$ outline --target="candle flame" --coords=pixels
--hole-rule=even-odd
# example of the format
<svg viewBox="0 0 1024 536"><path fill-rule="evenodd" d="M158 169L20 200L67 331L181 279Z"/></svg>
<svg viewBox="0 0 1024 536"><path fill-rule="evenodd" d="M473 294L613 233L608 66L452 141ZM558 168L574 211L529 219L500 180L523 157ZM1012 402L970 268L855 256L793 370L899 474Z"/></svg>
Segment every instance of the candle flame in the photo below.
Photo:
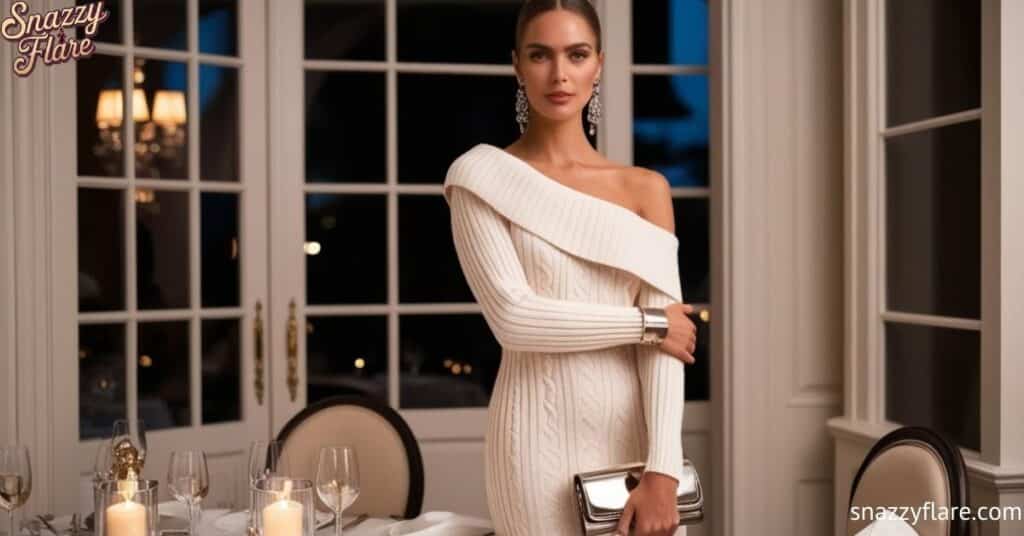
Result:
<svg viewBox="0 0 1024 536"><path fill-rule="evenodd" d="M125 502L131 502L132 498L136 493L138 488L138 480L119 480L117 483L117 492L123 497Z"/></svg>

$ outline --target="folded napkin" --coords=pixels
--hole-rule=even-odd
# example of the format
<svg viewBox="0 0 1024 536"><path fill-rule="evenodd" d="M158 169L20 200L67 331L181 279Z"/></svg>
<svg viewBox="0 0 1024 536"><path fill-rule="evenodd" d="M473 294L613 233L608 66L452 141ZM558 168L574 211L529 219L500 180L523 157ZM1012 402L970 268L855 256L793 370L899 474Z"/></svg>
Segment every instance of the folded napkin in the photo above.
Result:
<svg viewBox="0 0 1024 536"><path fill-rule="evenodd" d="M908 523L901 517L891 510L887 509L884 514L855 534L855 536L919 536L918 532Z"/></svg>

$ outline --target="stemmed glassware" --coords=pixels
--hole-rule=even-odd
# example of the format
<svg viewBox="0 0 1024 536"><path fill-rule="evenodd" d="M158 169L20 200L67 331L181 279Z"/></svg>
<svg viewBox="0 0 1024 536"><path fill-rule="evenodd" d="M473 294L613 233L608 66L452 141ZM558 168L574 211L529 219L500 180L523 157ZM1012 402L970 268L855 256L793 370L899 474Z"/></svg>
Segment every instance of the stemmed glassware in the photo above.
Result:
<svg viewBox="0 0 1024 536"><path fill-rule="evenodd" d="M255 441L250 444L249 463L249 469L250 487L259 479L274 476L287 476L289 468L287 463L282 454L283 444L279 441Z"/></svg>
<svg viewBox="0 0 1024 536"><path fill-rule="evenodd" d="M198 450L185 450L172 452L168 470L168 483L172 494L177 501L184 503L188 511L189 536L193 536L195 532L196 518L195 511L209 490L209 476L205 452Z"/></svg>
<svg viewBox="0 0 1024 536"><path fill-rule="evenodd" d="M108 441L100 441L97 450L95 458L94 467L93 480L94 484L108 480L113 477L113 460L111 443Z"/></svg>
<svg viewBox="0 0 1024 536"><path fill-rule="evenodd" d="M14 445L12 446L0 447L0 508L8 512L9 518L10 535L16 535L14 517L14 510L24 505L30 496L32 480L30 461L28 450L25 446Z"/></svg>
<svg viewBox="0 0 1024 536"><path fill-rule="evenodd" d="M342 512L354 503L359 494L359 474L356 454L353 448L349 446L331 446L322 448L319 452L318 467L316 477L316 485L317 493L322 502L332 510L335 516L335 536L342 536Z"/></svg>
<svg viewBox="0 0 1024 536"><path fill-rule="evenodd" d="M258 441L252 441L250 446L248 471L249 481L249 505L250 517L249 521L250 527L255 527L255 485L261 479L278 476L287 476L289 469L286 459L282 455L283 442L277 441Z"/></svg>

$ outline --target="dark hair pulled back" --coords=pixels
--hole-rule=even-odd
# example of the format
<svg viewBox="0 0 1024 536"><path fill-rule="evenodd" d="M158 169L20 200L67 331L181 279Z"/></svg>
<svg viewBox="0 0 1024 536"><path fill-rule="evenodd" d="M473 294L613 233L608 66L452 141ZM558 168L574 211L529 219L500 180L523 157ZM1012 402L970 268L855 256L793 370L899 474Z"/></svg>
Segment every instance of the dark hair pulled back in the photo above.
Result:
<svg viewBox="0 0 1024 536"><path fill-rule="evenodd" d="M601 27L599 17L590 0L525 0L519 11L515 33L515 49L517 53L520 49L522 36L528 23L539 15L551 10L562 9L573 12L581 16L590 26L596 37L596 52L601 53Z"/></svg>

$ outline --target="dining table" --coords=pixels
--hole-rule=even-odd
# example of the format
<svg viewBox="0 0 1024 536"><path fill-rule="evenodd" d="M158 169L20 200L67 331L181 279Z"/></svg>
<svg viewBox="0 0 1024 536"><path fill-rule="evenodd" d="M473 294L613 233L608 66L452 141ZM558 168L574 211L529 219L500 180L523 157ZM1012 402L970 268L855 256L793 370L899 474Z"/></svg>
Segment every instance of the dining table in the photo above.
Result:
<svg viewBox="0 0 1024 536"><path fill-rule="evenodd" d="M408 520L393 516L378 516L363 514L342 514L343 536L479 536L494 535L490 521L484 518L444 511L428 511ZM195 536L248 536L248 511L215 508L203 509L195 527ZM21 523L21 536L91 536L92 532L83 528L77 531L72 530L72 521L81 518L73 515L53 516L30 516ZM169 501L158 505L160 520L157 536L187 536L187 515L182 504ZM334 536L335 532L333 513L317 511L315 536Z"/></svg>

